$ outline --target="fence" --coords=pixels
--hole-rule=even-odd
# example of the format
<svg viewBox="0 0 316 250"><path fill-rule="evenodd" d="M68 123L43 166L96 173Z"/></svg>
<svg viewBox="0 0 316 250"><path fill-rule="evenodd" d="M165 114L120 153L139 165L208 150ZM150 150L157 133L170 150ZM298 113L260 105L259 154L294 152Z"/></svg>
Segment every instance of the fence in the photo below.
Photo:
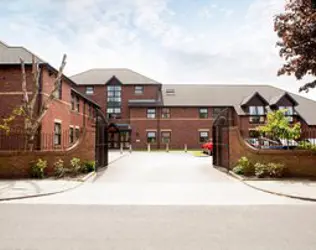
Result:
<svg viewBox="0 0 316 250"><path fill-rule="evenodd" d="M260 148L270 148L270 149L274 148L278 149L287 148L307 147L306 148L316 146L316 128L305 128L301 130L300 137L294 140L292 140L290 135L284 133L278 137L274 137L270 135L266 134L261 134L254 129L247 130L241 128L240 132L241 136L249 143L254 146Z"/></svg>
<svg viewBox="0 0 316 250"><path fill-rule="evenodd" d="M40 133L35 135L34 140L33 146L33 150L46 151L63 150L68 148L75 144L79 138L82 132L81 130L77 131L64 130L57 134L53 133ZM29 151L30 149L28 142L28 137L26 133L22 130L12 130L8 134L4 131L0 131L0 151Z"/></svg>

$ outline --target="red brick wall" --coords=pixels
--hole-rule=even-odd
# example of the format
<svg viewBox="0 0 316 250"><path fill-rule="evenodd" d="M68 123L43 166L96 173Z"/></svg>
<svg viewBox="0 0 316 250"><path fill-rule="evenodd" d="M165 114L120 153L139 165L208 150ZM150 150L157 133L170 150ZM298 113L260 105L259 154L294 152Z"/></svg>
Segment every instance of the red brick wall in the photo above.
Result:
<svg viewBox="0 0 316 250"><path fill-rule="evenodd" d="M0 107L1 105L0 112L0 119L7 118L18 105L19 107L22 103L22 90L21 81L22 83L21 67L18 65L14 66L14 65L10 66L0 65ZM26 66L27 88L30 93L30 98L32 91L32 83L31 85L32 80L31 67ZM20 127L21 120L18 119L13 123L14 127Z"/></svg>
<svg viewBox="0 0 316 250"><path fill-rule="evenodd" d="M316 154L313 152L302 150L271 150L263 149L259 150L251 147L247 144L245 142L241 136L238 127L231 127L229 132L229 136L230 144L229 142L230 165L231 170L235 166L237 162L242 156L246 156L252 163L260 162L267 163L272 162L281 163L285 164L288 170L288 176L295 177L316 177Z"/></svg>
<svg viewBox="0 0 316 250"><path fill-rule="evenodd" d="M94 120L88 118L88 105L83 98L80 98L80 113L71 110L71 90L72 84L65 77L62 82L62 99L53 101L42 122L41 127L41 133L49 135L46 138L45 144L53 145L52 141L54 128L54 120L57 119L62 121L62 131L69 131L69 127L70 125L90 128L94 125ZM11 113L13 109L21 105L22 96L21 83L21 66L8 66L0 65L0 103L1 107L0 112L0 118L8 117ZM52 90L54 81L56 74L49 73L48 67L44 66L43 65L41 78L42 86L42 97L44 101ZM31 66L26 67L27 77L27 87L31 92L33 87L32 81ZM16 120L15 125L23 127L23 121L21 118ZM62 147L68 147L67 143L66 145L62 145ZM52 142L47 142L48 139Z"/></svg>
<svg viewBox="0 0 316 250"><path fill-rule="evenodd" d="M147 119L147 108L130 108L132 132L132 143L135 148L145 148L147 141L147 131L157 131L157 144L152 146L155 147L165 148L165 145L161 141L161 131L171 131L171 138L170 149L182 149L186 143L188 148L195 149L200 148L201 144L199 142L199 130L208 130L210 138L212 135L212 129L213 119L211 116L211 109L209 109L209 118L205 119L199 119L199 108L180 108L174 107L170 109L171 117L168 119L161 119L161 110L157 108L156 115L156 119ZM136 142L136 140L140 140L140 142Z"/></svg>
<svg viewBox="0 0 316 250"><path fill-rule="evenodd" d="M30 177L30 171L31 163L36 161L40 158L47 161L48 167L45 171L47 175L54 175L54 163L60 159L64 160L64 165L68 168L70 161L73 157L80 158L82 162L86 161L95 160L95 130L91 130L87 131L83 131L82 135L79 141L75 146L64 151L45 151L27 152L23 151L19 152L0 152L0 178L26 178Z"/></svg>
<svg viewBox="0 0 316 250"><path fill-rule="evenodd" d="M136 85L122 85L122 104L121 109L122 107L121 119L112 120L109 122L120 123L129 123L130 113L128 103L129 100L134 99L158 99L160 85L144 85L144 94L136 94L134 93ZM94 85L86 85L89 86L94 86L94 94L88 96L93 100L100 105L104 114L106 114L107 102L107 85L100 85L102 86ZM85 92L86 86L76 86L77 90L84 94Z"/></svg>
<svg viewBox="0 0 316 250"><path fill-rule="evenodd" d="M90 99L96 102L100 106L102 111L105 113L106 111L106 86L104 85L88 85L94 87L94 94L90 95L87 95ZM86 86L79 85L81 86L76 86L76 89L82 93L85 94Z"/></svg>

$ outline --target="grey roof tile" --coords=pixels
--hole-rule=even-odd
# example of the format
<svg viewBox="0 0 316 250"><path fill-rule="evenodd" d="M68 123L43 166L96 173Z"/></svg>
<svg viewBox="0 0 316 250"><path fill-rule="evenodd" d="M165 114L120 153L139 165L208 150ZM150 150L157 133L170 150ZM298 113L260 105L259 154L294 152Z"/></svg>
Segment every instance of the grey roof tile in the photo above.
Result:
<svg viewBox="0 0 316 250"><path fill-rule="evenodd" d="M0 41L0 64L20 64L20 58L21 58L26 62L24 63L28 64L32 63L32 54L30 51L23 47L17 47L9 46L6 44ZM43 63L45 63L44 60L40 59L39 57L35 55L38 62Z"/></svg>
<svg viewBox="0 0 316 250"><path fill-rule="evenodd" d="M91 69L87 71L77 74L71 77L71 79L77 83L79 85L102 85L106 84L114 75L122 84L160 84L160 83L143 75L140 74L129 69L122 69L101 68L97 69Z"/></svg>
<svg viewBox="0 0 316 250"><path fill-rule="evenodd" d="M196 85L192 84L188 85L181 84L176 84L172 85L162 85L163 97L163 102L165 106L194 106L198 107L209 106L231 106L235 108L236 112L240 115L245 115L245 111L240 107L243 100L257 92L266 100L271 100L277 96L281 96L287 92L283 90L275 87L264 85ZM301 96L291 93L287 93L298 103L296 110L301 117L310 125L316 125L316 116L314 110L316 110L316 102ZM169 96L166 92L167 89L174 89L175 93Z"/></svg>

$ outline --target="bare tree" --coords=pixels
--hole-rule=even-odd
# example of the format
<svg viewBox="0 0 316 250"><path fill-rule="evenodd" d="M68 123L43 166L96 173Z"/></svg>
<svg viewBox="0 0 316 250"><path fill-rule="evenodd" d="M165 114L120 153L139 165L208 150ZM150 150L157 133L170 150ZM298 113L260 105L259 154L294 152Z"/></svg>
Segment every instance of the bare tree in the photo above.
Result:
<svg viewBox="0 0 316 250"><path fill-rule="evenodd" d="M54 81L52 90L48 93L44 93L49 96L42 95L42 103L37 112L38 102L40 93L40 70L39 64L34 55L32 57L32 88L34 91L32 96L30 98L27 88L26 72L24 59L20 58L21 66L21 70L22 80L21 84L22 90L22 105L15 108L12 112L8 118L3 119L3 124L0 124L0 129L5 129L9 134L10 130L10 127L17 116L22 117L24 122L24 131L27 138L25 146L25 150L33 150L35 141L34 140L42 121L54 99L56 98L56 94L59 89L61 85L61 80L63 75L63 71L66 65L66 55L64 55L56 77Z"/></svg>

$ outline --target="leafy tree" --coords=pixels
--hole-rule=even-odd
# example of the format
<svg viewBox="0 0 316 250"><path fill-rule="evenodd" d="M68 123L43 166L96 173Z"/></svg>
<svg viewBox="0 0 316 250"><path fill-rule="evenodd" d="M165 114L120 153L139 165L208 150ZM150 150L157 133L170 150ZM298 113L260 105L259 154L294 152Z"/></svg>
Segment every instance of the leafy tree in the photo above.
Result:
<svg viewBox="0 0 316 250"><path fill-rule="evenodd" d="M40 68L35 56L33 54L32 59L32 81L31 83L34 94L30 97L27 88L27 79L24 60L20 57L21 67L21 71L22 79L21 83L22 93L22 104L17 106L8 117L4 118L0 124L0 130L4 130L8 135L9 133L14 121L18 116L23 119L24 126L23 128L26 135L26 142L25 149L33 150L34 143L35 137L37 133L42 121L54 99L56 98L56 94L60 86L64 68L66 64L66 55L64 55L56 77L54 81L52 90L44 95L43 94L43 99L38 112L37 111L38 98L40 93L40 74L41 68Z"/></svg>
<svg viewBox="0 0 316 250"><path fill-rule="evenodd" d="M267 123L264 125L257 128L260 133L268 136L272 138L273 139L285 139L289 140L298 139L300 136L301 131L301 127L300 123L295 123L292 127L288 119L285 114L286 110L287 109L282 109L284 110L278 110L273 112L269 112L267 116Z"/></svg>
<svg viewBox="0 0 316 250"><path fill-rule="evenodd" d="M314 0L287 0L284 13L277 15L275 19L275 30L280 39L277 43L277 46L280 47L280 56L286 61L282 68L278 71L278 75L295 75L296 79L300 80L307 75L316 76L316 10ZM310 81L312 82L307 83L300 88L300 91L304 91L308 92L309 89L316 87L316 80Z"/></svg>

